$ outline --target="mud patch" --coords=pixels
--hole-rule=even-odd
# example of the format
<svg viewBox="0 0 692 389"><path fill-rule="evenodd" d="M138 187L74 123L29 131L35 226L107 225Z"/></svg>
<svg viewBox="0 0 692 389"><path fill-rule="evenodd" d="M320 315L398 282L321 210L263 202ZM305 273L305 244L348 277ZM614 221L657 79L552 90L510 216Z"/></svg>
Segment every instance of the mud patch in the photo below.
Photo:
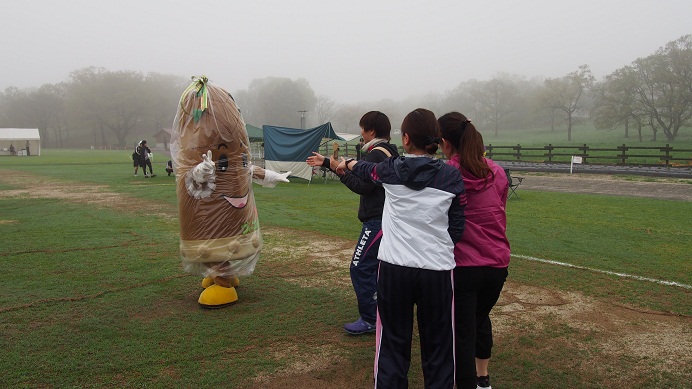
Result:
<svg viewBox="0 0 692 389"><path fill-rule="evenodd" d="M0 182L21 189L0 190L0 198L53 199L59 199L74 203L85 204L114 209L125 212L137 213L143 211L166 219L177 218L177 210L165 206L159 203L147 201L143 199L131 197L124 194L110 191L107 186L62 181L44 177L39 177L23 172L7 170L2 170L0 177Z"/></svg>
<svg viewBox="0 0 692 389"><path fill-rule="evenodd" d="M254 381L258 383L266 385L280 377L292 376L296 374L300 375L316 371L327 369L330 365L337 364L342 360L334 345L322 345L311 347L300 346L293 344L277 344L272 346L271 360L280 361L288 361L287 366L278 370L275 374L269 375L262 375L255 377Z"/></svg>
<svg viewBox="0 0 692 389"><path fill-rule="evenodd" d="M494 333L500 338L521 336L520 328L532 328L539 331L546 331L546 326L566 329L575 336L564 337L572 346L583 349L594 363L588 367L605 370L609 360L615 361L623 357L633 357L640 360L634 364L633 368L643 375L650 370L662 372L670 372L679 371L680 366L692 366L692 356L689 352L692 348L692 320L688 317L674 316L655 312L647 313L591 298L579 293L558 291L508 281L492 314ZM594 338L590 345L578 343L579 338ZM594 372L583 371L588 375Z"/></svg>
<svg viewBox="0 0 692 389"><path fill-rule="evenodd" d="M263 249L262 260L271 264L278 276L301 287L350 287L349 265L355 242L336 238L310 232L302 232L286 229L275 228L271 229L262 229L263 237L266 243Z"/></svg>

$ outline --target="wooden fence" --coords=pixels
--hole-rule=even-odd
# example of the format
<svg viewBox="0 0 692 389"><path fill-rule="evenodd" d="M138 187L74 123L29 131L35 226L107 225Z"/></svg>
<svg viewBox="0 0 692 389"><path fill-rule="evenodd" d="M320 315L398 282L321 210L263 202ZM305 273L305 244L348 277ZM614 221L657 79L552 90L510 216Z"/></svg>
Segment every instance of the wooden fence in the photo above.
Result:
<svg viewBox="0 0 692 389"><path fill-rule="evenodd" d="M576 146L558 146L550 144L540 147L529 147L518 144L514 146L495 146L490 144L486 146L486 157L496 160L553 163L569 163L572 156L580 156L583 164L598 164L676 166L692 164L692 149L675 148L667 144L663 146L628 146L624 144L611 148L591 147L586 144Z"/></svg>
<svg viewBox="0 0 692 389"><path fill-rule="evenodd" d="M487 144L486 149L486 156L497 161L507 161L545 163L570 163L572 156L581 157L583 164L604 165L614 165L664 166L668 167L679 166L692 166L692 149L676 148L667 144L663 146L628 146L624 144L612 148L596 147L591 147L586 144L581 145L563 146L549 144L544 146L523 146L519 144L511 146ZM339 156L350 157L356 157L356 150L355 145L341 144L338 151ZM263 148L258 144L253 144L252 153L254 159L263 160ZM332 141L321 145L319 152L326 156L333 155ZM119 147L97 147L97 149L132 149ZM400 145L398 153L403 154L403 149ZM445 157L438 152L439 159Z"/></svg>
<svg viewBox="0 0 692 389"><path fill-rule="evenodd" d="M663 146L628 146L624 144L610 148L598 147L592 147L585 144L581 145L563 146L549 144L544 146L523 146L519 144L511 146L501 146L489 144L486 147L486 156L494 160L503 161L550 163L570 163L572 155L582 157L582 164L602 164L664 166L692 165L692 149L676 148L667 144ZM339 156L355 157L356 151L354 146L346 144L339 149ZM322 146L320 152L326 156L331 155L333 151L330 143ZM402 155L404 150L399 146L399 151Z"/></svg>
<svg viewBox="0 0 692 389"><path fill-rule="evenodd" d="M543 163L570 163L572 156L582 157L582 164L661 166L684 166L692 165L692 149L687 148L676 148L667 144L663 146L628 146L624 144L613 147L593 147L586 144L580 145L563 146L550 144L544 146L500 145L487 144L486 149L486 156L496 161L509 161ZM355 145L346 143L339 146L338 155L348 157L356 157L356 150ZM321 145L319 152L326 156L333 155L332 141ZM253 147L253 158L263 158L263 148L257 144L257 150ZM95 147L99 149L132 149L112 146L113 147ZM400 145L398 153L403 154L403 149ZM445 157L438 153L439 158Z"/></svg>

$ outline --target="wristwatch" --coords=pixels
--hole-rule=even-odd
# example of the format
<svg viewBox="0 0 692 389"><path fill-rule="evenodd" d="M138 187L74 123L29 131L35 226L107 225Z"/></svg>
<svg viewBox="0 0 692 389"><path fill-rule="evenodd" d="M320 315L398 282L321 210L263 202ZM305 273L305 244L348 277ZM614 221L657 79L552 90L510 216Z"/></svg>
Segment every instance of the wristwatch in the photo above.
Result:
<svg viewBox="0 0 692 389"><path fill-rule="evenodd" d="M346 170L352 171L351 170L348 165L349 165L350 161L351 162L356 160L353 158L349 158L345 160L345 166Z"/></svg>

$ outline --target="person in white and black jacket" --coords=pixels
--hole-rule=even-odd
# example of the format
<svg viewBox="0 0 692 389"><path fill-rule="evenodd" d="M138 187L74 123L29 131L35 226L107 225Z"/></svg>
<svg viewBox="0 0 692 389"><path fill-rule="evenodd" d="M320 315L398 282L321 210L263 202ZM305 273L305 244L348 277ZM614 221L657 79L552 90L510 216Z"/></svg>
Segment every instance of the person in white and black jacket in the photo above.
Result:
<svg viewBox="0 0 692 389"><path fill-rule="evenodd" d="M465 192L461 174L457 169L434 158L440 141L439 126L434 114L428 110L420 108L408 114L401 125L402 142L406 155L396 158L390 158L377 164L365 161L342 160L337 169L351 170L354 175L382 185L385 191L385 200L382 221L383 235L378 257L380 261L377 284L377 319L376 327L375 388L395 388L408 387L407 375L410 364L414 311L416 305L425 387L454 388L455 378L453 292L454 246L461 238L464 228Z"/></svg>

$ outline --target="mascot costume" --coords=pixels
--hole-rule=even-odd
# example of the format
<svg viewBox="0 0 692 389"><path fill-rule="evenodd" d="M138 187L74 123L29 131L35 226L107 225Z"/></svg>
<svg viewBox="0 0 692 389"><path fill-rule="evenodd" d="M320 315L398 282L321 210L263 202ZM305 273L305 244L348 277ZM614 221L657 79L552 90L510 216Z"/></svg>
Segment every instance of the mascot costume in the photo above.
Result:
<svg viewBox="0 0 692 389"><path fill-rule="evenodd" d="M203 291L198 301L201 306L207 308L221 308L238 300L236 288L239 284L238 277L252 274L262 248L262 242L257 211L252 189L252 181L267 187L273 187L279 182L288 182L287 176L292 172L281 174L252 165L248 137L240 111L232 97L227 91L209 82L206 77L192 78L193 82L182 94L173 125L171 141L171 154L176 177L180 227L180 253L185 272L202 276Z"/></svg>

